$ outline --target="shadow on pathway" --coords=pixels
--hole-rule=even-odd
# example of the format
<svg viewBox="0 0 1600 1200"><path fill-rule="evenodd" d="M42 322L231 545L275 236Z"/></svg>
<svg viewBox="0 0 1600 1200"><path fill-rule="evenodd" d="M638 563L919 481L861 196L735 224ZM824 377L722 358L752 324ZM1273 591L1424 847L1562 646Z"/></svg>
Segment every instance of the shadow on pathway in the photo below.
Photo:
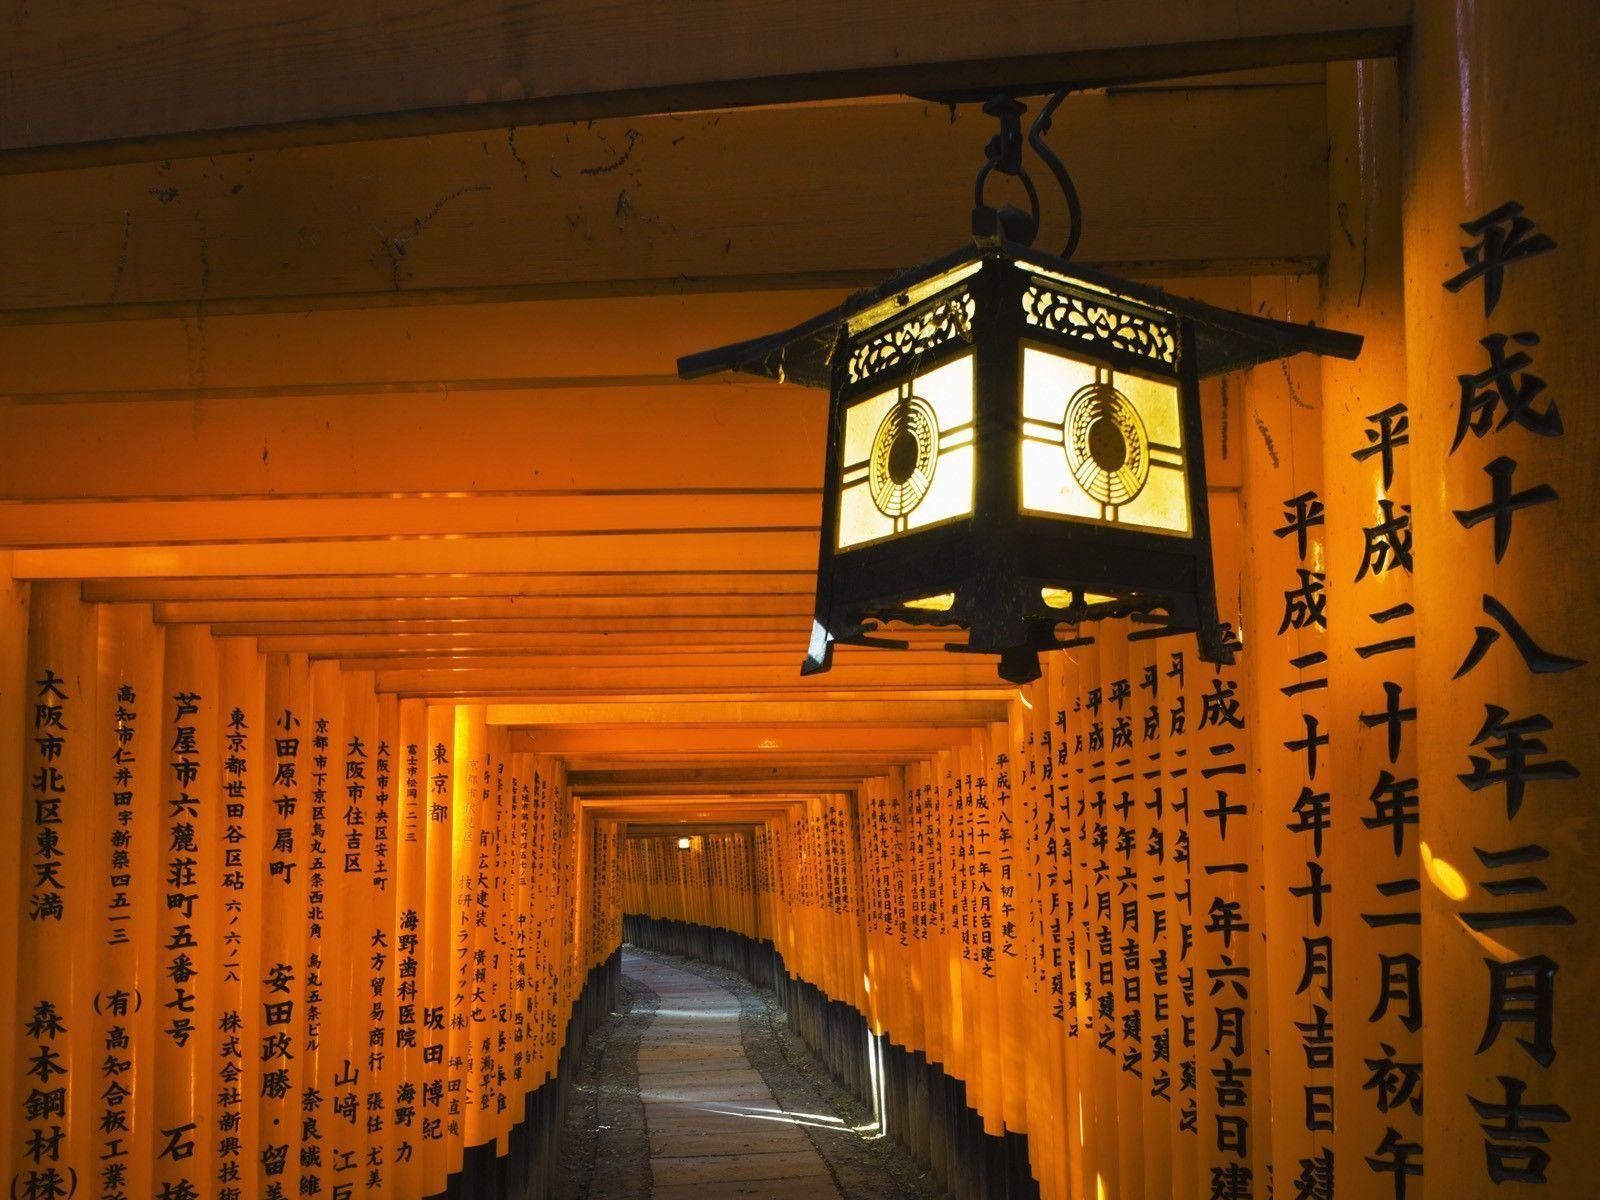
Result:
<svg viewBox="0 0 1600 1200"><path fill-rule="evenodd" d="M889 1140L877 1138L871 1113L835 1083L794 1034L772 997L723 968L626 947L623 953L624 1007L596 1033L576 1078L563 1143L561 1170L563 1200L755 1200L933 1200L945 1196L921 1167Z"/></svg>

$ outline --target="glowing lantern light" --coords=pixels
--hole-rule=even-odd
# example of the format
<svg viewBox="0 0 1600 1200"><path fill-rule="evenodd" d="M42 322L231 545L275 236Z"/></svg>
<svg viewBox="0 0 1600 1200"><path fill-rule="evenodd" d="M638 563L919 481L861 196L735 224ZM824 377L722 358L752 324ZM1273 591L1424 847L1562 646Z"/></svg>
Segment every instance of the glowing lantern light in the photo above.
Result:
<svg viewBox="0 0 1600 1200"><path fill-rule="evenodd" d="M1060 257L1030 249L1040 221L1037 193L1022 164L1022 103L1003 95L984 106L1001 124L977 181L972 244L895 277L792 329L679 359L685 379L728 370L829 388L831 397L815 619L804 674L828 670L835 643L905 648L906 642L878 635L886 623L963 627L968 639L948 649L999 655L999 674L1016 683L1039 677L1038 652L1062 646L1057 626L1128 616L1147 626L1136 637L1193 632L1205 661L1231 662L1235 641L1218 619L1209 535L1199 380L1305 351L1355 358L1360 337L1221 309L1070 263L1081 226L1072 182L1043 139L1061 92L1043 107L1026 139L1063 185L1073 232ZM1026 189L1032 212L984 204L984 181L994 172L1015 176Z"/></svg>

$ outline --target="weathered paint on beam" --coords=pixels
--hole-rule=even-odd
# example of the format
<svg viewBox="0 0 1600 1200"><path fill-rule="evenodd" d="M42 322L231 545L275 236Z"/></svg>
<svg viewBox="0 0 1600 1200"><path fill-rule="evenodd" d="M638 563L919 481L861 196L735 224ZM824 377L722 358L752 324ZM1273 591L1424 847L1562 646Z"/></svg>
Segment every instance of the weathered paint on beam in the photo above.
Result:
<svg viewBox="0 0 1600 1200"><path fill-rule="evenodd" d="M999 8L957 0L927 0L918 6L854 0L695 0L691 3L477 0L448 7L413 2L376 9L285 0L266 10L215 4L188 9L100 2L86 6L31 5L13 12L0 55L0 165L12 171L60 169L71 164L137 161L266 147L855 96L1071 83L1083 86L1282 64L1393 54L1411 20L1408 0L1195 0L1179 5L1166 0L1022 0Z"/></svg>
<svg viewBox="0 0 1600 1200"><path fill-rule="evenodd" d="M662 293L860 286L947 250L969 236L965 191L994 125L969 104L955 117L934 103L880 104L692 116L518 130L515 137L463 134L0 178L0 211L16 234L0 241L0 310L13 320L46 321L253 312ZM1144 275L1311 270L1326 256L1324 102L1320 83L1072 96L1057 114L1056 145L1069 160L1088 220L1077 260ZM1065 208L1048 194L1042 244L1057 242Z"/></svg>

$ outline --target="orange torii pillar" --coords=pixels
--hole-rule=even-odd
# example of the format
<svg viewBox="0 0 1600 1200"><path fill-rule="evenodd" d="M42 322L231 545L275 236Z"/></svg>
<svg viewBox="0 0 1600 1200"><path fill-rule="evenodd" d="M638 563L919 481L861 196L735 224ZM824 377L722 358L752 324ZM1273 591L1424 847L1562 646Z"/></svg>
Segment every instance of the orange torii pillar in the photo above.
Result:
<svg viewBox="0 0 1600 1200"><path fill-rule="evenodd" d="M1420 1160L1428 1194L1455 1198L1592 1195L1600 1167L1594 1096L1600 1037L1592 1012L1600 987L1600 896L1593 879L1600 837L1593 804L1600 763L1594 724L1600 693L1600 621L1596 617L1600 499L1594 480L1600 416L1597 406L1600 231L1593 184L1600 148L1595 62L1600 56L1600 25L1592 5L1474 5L1418 0L1404 75L1403 190L1407 386L1413 413L1418 644L1421 816L1421 938L1426 1016L1421 1030L1427 1095L1421 1139L1387 1138L1375 1158Z"/></svg>

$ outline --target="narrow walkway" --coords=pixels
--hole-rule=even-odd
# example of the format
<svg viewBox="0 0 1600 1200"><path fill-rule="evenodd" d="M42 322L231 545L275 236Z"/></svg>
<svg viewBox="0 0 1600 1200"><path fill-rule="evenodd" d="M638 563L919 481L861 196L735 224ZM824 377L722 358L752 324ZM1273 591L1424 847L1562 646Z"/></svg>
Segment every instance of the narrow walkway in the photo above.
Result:
<svg viewBox="0 0 1600 1200"><path fill-rule="evenodd" d="M775 998L724 968L628 948L623 951L623 1005L594 1035L576 1076L560 1158L561 1200L943 1200L926 1171L889 1140L875 1137L871 1117L856 1099L835 1084L790 1028Z"/></svg>
<svg viewBox="0 0 1600 1200"><path fill-rule="evenodd" d="M657 996L658 1008L639 1045L638 1072L649 1138L653 1196L657 1200L719 1200L736 1197L769 1197L773 1200L838 1200L826 1165L799 1123L815 1117L786 1113L746 1055L741 1032L739 999L720 985L660 959L627 954L623 970L643 983Z"/></svg>

